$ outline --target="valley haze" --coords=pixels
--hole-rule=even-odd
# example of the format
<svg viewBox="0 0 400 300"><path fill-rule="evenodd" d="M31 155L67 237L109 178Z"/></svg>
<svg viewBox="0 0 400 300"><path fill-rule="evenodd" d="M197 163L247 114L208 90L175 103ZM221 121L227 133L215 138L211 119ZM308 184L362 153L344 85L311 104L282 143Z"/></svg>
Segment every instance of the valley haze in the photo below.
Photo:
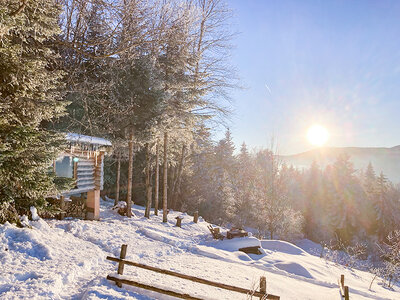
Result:
<svg viewBox="0 0 400 300"><path fill-rule="evenodd" d="M370 161L377 175L382 172L395 184L400 183L400 145L389 148L383 147L323 147L292 155L281 155L280 158L288 165L292 165L298 169L308 169L314 160L323 170L328 165L333 164L338 156L344 153L350 156L350 160L354 164L354 168L359 171L361 170L365 170Z"/></svg>

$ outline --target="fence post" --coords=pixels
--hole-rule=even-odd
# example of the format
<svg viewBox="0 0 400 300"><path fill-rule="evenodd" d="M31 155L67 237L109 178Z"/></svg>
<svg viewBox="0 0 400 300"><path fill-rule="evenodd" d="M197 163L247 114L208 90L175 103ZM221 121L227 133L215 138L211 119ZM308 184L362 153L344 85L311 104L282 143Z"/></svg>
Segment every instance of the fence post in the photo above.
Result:
<svg viewBox="0 0 400 300"><path fill-rule="evenodd" d="M198 211L195 211L194 213L194 217L193 222L196 223L198 222Z"/></svg>
<svg viewBox="0 0 400 300"><path fill-rule="evenodd" d="M344 275L342 274L340 279L340 283L342 288L344 287Z"/></svg>
<svg viewBox="0 0 400 300"><path fill-rule="evenodd" d="M261 276L260 279L260 293L263 293L265 296L266 292L266 278L265 276ZM264 296L260 296L260 299L264 299Z"/></svg>
<svg viewBox="0 0 400 300"><path fill-rule="evenodd" d="M182 219L179 215L178 217L176 217L177 222L176 223L176 227L181 227L181 223L183 218Z"/></svg>
<svg viewBox="0 0 400 300"><path fill-rule="evenodd" d="M345 286L344 289L344 298L345 300L349 300L349 290L348 286Z"/></svg>
<svg viewBox="0 0 400 300"><path fill-rule="evenodd" d="M120 255L120 259L125 259L127 250L127 245L125 244L124 243L121 247ZM118 267L118 274L123 275L124 266L124 262L119 262ZM123 285L119 282L117 282L117 286L121 288L122 286Z"/></svg>

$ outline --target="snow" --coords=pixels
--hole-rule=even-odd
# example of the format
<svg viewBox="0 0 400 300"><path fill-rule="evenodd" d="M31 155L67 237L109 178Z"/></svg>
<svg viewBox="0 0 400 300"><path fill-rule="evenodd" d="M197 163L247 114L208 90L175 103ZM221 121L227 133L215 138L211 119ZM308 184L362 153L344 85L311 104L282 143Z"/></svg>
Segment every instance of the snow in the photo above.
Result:
<svg viewBox="0 0 400 300"><path fill-rule="evenodd" d="M282 299L315 299L322 295L325 299L340 299L337 281L341 274L345 274L345 284L349 285L351 299L399 299L400 286L395 286L394 290L385 289L379 284L380 280L375 280L372 286L372 291L368 290L373 274L351 269L324 260L307 252L307 248L315 248L311 241L305 240L299 247L284 241L274 240L266 240L260 241L253 237L248 237L219 241L213 240L207 227L208 223L201 219L196 225L191 216L177 212L169 212L169 223L162 223L162 213L158 216L151 215L150 221L144 217L144 207L133 206L133 218L122 217L112 210L113 200L101 202L101 221L67 220L44 220L39 218L35 221L25 220L30 227L20 228L7 223L0 226L0 260L1 266L0 299L20 299L24 298L45 299L172 299L155 293L124 285L120 288L106 278L107 274L116 276L117 264L106 260L106 256L118 256L122 244L128 244L127 259L149 265L215 281L250 289L258 286L259 276L267 276L267 291L273 294L280 295ZM246 295L231 292L125 265L123 277L163 288L186 293L205 299L246 299ZM238 251L239 247L262 246L262 255L248 254ZM183 216L182 229L175 226L176 216Z"/></svg>
<svg viewBox="0 0 400 300"><path fill-rule="evenodd" d="M30 206L31 218L34 221L38 221L39 219L38 212L37 214L37 210L33 205L31 208Z"/></svg>
<svg viewBox="0 0 400 300"><path fill-rule="evenodd" d="M97 137L88 136L75 133L66 133L66 138L69 142L70 141L81 143L87 143L100 145L105 146L112 146L111 142L105 139Z"/></svg>
<svg viewBox="0 0 400 300"><path fill-rule="evenodd" d="M305 251L298 247L288 242L276 240L262 240L261 242L262 248L267 249L273 251L277 251L289 254L296 255L308 255Z"/></svg>
<svg viewBox="0 0 400 300"><path fill-rule="evenodd" d="M222 241L218 241L211 243L209 243L209 246L212 246L218 249L229 251L236 251L241 248L250 247L261 247L261 245L260 240L254 237L244 237L242 238L226 239Z"/></svg>
<svg viewBox="0 0 400 300"><path fill-rule="evenodd" d="M22 226L27 227L29 226L29 220L27 216L25 215L24 215L20 217L20 221L22 225Z"/></svg>

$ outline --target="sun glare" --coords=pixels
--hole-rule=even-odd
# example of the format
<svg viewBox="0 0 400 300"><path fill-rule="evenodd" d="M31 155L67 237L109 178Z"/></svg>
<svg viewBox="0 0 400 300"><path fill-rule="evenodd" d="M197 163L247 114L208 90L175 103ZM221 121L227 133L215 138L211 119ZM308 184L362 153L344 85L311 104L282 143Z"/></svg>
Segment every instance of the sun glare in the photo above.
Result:
<svg viewBox="0 0 400 300"><path fill-rule="evenodd" d="M310 143L315 146L321 147L322 146L327 142L329 138L329 134L328 130L324 127L320 125L313 125L308 129L307 134L307 138Z"/></svg>

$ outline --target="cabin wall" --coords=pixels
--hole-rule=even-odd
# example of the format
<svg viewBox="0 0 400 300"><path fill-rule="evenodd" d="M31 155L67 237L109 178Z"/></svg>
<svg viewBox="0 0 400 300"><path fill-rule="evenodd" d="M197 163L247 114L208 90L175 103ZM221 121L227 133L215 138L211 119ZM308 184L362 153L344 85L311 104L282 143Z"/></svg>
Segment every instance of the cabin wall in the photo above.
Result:
<svg viewBox="0 0 400 300"><path fill-rule="evenodd" d="M69 196L83 193L87 193L86 205L87 211L86 219L96 220L99 219L100 196L100 192L103 188L104 182L104 151L100 151L96 152L92 151L72 151L64 154L58 159L68 156L72 156L78 158L78 162L74 162L73 171L73 176L76 180L76 188L61 194L64 196Z"/></svg>
<svg viewBox="0 0 400 300"><path fill-rule="evenodd" d="M77 189L79 190L83 190L81 189L88 191L95 189L95 159L93 158L86 159L82 158L81 157L77 163Z"/></svg>

